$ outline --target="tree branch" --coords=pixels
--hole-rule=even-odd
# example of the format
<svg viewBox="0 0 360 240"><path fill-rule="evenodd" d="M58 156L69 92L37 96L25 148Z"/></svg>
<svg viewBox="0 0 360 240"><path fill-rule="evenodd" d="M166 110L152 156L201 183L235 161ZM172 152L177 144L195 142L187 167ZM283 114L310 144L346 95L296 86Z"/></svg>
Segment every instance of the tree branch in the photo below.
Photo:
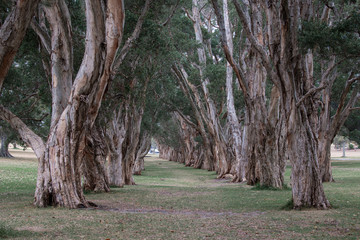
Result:
<svg viewBox="0 0 360 240"><path fill-rule="evenodd" d="M138 19L134 30L132 34L127 40L122 48L115 61L113 65L113 70L112 70L114 75L118 73L120 66L128 53L133 46L135 41L137 40L140 34L144 20L149 9L152 0L146 0L144 7Z"/></svg>
<svg viewBox="0 0 360 240"><path fill-rule="evenodd" d="M197 22L195 20L191 15L188 10L183 7L182 9L186 14L190 20L194 23Z"/></svg>
<svg viewBox="0 0 360 240"><path fill-rule="evenodd" d="M160 25L164 27L165 27L170 21L174 15L179 4L180 0L177 0L177 1L170 14L166 21L165 21Z"/></svg>
<svg viewBox="0 0 360 240"><path fill-rule="evenodd" d="M40 38L41 42L46 50L47 54L50 55L51 53L51 42L49 34L41 27L35 19L33 19L30 24L31 27L38 36Z"/></svg>
<svg viewBox="0 0 360 240"><path fill-rule="evenodd" d="M2 105L0 105L0 119L1 119L9 123L13 129L17 131L21 137L24 142L31 146L31 147L39 160L40 159L44 156L45 150L45 145L43 139L32 131L24 122L9 110L7 109Z"/></svg>
<svg viewBox="0 0 360 240"><path fill-rule="evenodd" d="M212 0L212 2L217 18L217 20L219 27L221 37L221 41L224 52L227 60L232 67L236 75L239 82L241 88L245 96L247 96L249 91L247 80L243 71L239 65L240 64L236 63L230 51L228 44L227 45L226 34L225 25L223 16L219 6L217 0Z"/></svg>
<svg viewBox="0 0 360 240"><path fill-rule="evenodd" d="M270 79L278 89L281 89L281 85L279 80L276 76L276 74L272 68L272 66L269 57L268 59L268 54L265 49L256 39L253 34L249 23L244 12L239 3L237 0L233 0L234 4L240 20L242 24L248 38L253 48L258 52ZM212 0L213 2L218 0Z"/></svg>
<svg viewBox="0 0 360 240"><path fill-rule="evenodd" d="M316 88L312 88L304 95L300 98L296 104L296 107L298 107L305 99L314 94L324 89L329 85L327 84L320 86Z"/></svg>

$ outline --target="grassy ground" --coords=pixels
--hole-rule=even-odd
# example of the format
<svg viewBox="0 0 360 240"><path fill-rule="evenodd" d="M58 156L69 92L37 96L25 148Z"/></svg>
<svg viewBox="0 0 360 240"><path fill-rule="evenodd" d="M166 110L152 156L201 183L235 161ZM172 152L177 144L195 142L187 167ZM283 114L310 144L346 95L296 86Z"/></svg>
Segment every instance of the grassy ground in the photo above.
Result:
<svg viewBox="0 0 360 240"><path fill-rule="evenodd" d="M71 210L60 208L51 208L39 209L32 206L33 195L36 182L36 161L25 152L18 152L17 159L0 159L0 238L29 239L341 239L360 239L360 161L335 161L333 171L336 183L325 184L326 195L334 206L331 210L323 211L311 210L297 211L280 209L290 200L291 190L276 191L264 190L260 191L244 184L234 184L215 179L215 173L185 167L181 165L151 157L146 157L146 169L141 176L135 176L136 185L123 188L113 188L111 193L103 194L87 193L86 198L100 205L99 209ZM290 178L288 168L286 178Z"/></svg>

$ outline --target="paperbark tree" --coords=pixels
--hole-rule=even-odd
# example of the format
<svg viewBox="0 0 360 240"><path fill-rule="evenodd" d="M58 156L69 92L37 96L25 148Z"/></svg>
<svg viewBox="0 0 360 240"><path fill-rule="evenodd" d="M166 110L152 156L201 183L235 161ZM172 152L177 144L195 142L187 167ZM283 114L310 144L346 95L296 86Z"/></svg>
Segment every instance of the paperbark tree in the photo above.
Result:
<svg viewBox="0 0 360 240"><path fill-rule="evenodd" d="M248 40L246 40L247 45L240 57L241 64L236 62L234 58L227 28L228 23L225 23L225 19L229 20L225 13L225 18L224 18L216 1L212 1L218 22L221 35L221 40L226 58L235 73L244 96L245 104L245 115L241 151L241 158L237 158L236 174L234 180L236 182L246 179L248 184L253 185L257 183L267 186L282 188L284 180L283 176L285 168L285 162L280 150L279 150L282 145L281 139L281 118L279 118L278 95L274 88L268 108L265 95L266 79L266 72L264 68L260 63L261 59L257 51L251 48ZM244 18L262 46L266 43L262 27L262 16L256 9L260 6L256 0L242 5L245 10L244 14ZM251 16L246 13L251 12ZM228 5L224 4L225 8Z"/></svg>
<svg viewBox="0 0 360 240"><path fill-rule="evenodd" d="M10 153L8 149L9 142L8 141L8 137L2 126L0 126L0 139L1 143L0 152L0 157L11 158L13 157Z"/></svg>
<svg viewBox="0 0 360 240"><path fill-rule="evenodd" d="M299 51L298 36L297 30L301 25L301 21L313 18L313 5L312 1L282 1L280 5L269 3L264 10L266 14L266 22L268 33L268 53L249 27L245 14L237 0L233 0L242 24L253 49L260 55L260 57L269 77L280 92L281 101L280 106L284 111L287 145L288 143L288 152L292 167L291 180L292 178L292 195L294 208L311 207L326 209L330 207L330 203L326 199L321 179L317 152L318 148L314 132L317 125L316 118L316 107L314 99L306 93L313 90L314 83L313 72L313 62L312 53L303 54ZM254 9L259 11L265 6L259 5Z"/></svg>
<svg viewBox="0 0 360 240"><path fill-rule="evenodd" d="M85 207L91 205L86 201L82 191L80 170L82 153L85 147L85 141L86 133L89 132L97 116L101 101L110 76L112 64L122 36L124 21L124 11L123 2L113 0L105 2L99 1L92 1L86 0L86 23L87 27L85 52L83 61L73 85L68 104L59 119L57 123L51 131L46 145L45 162L49 164L48 172L43 172L38 178L37 186L35 196L35 205L42 207L50 205L54 205L65 206L70 208Z"/></svg>
<svg viewBox="0 0 360 240"><path fill-rule="evenodd" d="M241 130L239 120L236 111L234 103L233 88L233 71L231 66L227 61L226 66L226 82L227 104L227 119L229 124L230 130L231 138L234 144L233 144L232 148L235 154L235 164L232 165L236 172L236 165L239 167L238 172L235 176L240 180L245 180L245 174L246 166L240 161L244 161L242 149L242 145ZM223 0L223 7L224 25L226 37L227 46L229 47L229 53L233 56L233 44L231 27L229 15L228 2L227 0Z"/></svg>
<svg viewBox="0 0 360 240"><path fill-rule="evenodd" d="M214 101L211 97L209 91L208 86L210 82L208 78L204 76L204 68L206 65L206 55L204 41L201 26L200 5L200 1L196 0L192 0L192 16L188 15L192 20L195 34L195 38L199 45L197 51L198 59L200 66L196 66L199 71L200 80L206 107L206 111L199 111L202 113L204 121L212 138L213 144L212 144L215 162L215 169L218 173L218 178L223 178L226 174L230 172L231 166L230 162L226 155L226 144L224 134L218 119L217 110ZM204 107L199 107L202 109Z"/></svg>
<svg viewBox="0 0 360 240"><path fill-rule="evenodd" d="M358 58L357 54L352 54L359 51L359 43L357 18L359 14L344 9L352 9L355 3L349 2L344 2L338 3L332 2L328 4L321 4L318 8L323 11L317 11L313 20L307 22L302 29L300 33L301 39L301 45L303 49L309 48L313 50L314 54L314 62L317 61L320 66L320 76L318 80L318 88L307 94L313 94L315 99L322 102L319 105L319 120L317 134L319 147L318 153L320 168L320 172L323 182L328 182L333 180L331 172L330 150L333 140L346 120L358 100L359 91L358 74L356 74L359 70L354 63L358 62ZM350 43L355 47L349 48ZM338 84L345 80L344 84ZM332 37L332 41L327 40ZM333 116L330 115L334 112Z"/></svg>
<svg viewBox="0 0 360 240"><path fill-rule="evenodd" d="M142 133L140 138L135 160L133 172L134 175L141 175L141 173L144 169L145 171L144 159L145 157L148 153L151 147L151 137L146 131Z"/></svg>
<svg viewBox="0 0 360 240"><path fill-rule="evenodd" d="M106 157L108 156L108 148L104 140L104 135L100 127L94 125L90 132L86 135L86 140L82 163L82 174L84 179L83 186L84 190L88 191L101 192L109 192L110 190L109 181L106 169L105 168Z"/></svg>

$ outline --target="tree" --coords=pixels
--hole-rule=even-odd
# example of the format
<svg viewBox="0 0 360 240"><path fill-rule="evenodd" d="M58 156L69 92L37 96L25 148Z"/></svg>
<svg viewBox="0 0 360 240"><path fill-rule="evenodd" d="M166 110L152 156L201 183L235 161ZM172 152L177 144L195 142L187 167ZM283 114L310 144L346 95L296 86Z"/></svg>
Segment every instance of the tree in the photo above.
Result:
<svg viewBox="0 0 360 240"><path fill-rule="evenodd" d="M360 49L360 40L357 34L359 30L360 16L356 9L356 4L349 2L343 2L326 6L320 5L324 9L319 20L314 19L305 22L299 36L300 42L304 52L309 48L313 50L315 67L319 66L320 70L314 74L319 76L318 87L318 91L312 92L321 102L319 120L319 127L317 133L319 145L318 152L321 178L323 182L328 182L334 180L331 173L330 152L330 148L332 143L352 111L358 101L360 88L359 83L358 69L357 65L359 58L357 53ZM353 9L349 11L345 9Z"/></svg>
<svg viewBox="0 0 360 240"><path fill-rule="evenodd" d="M84 57L83 61L72 87L68 105L66 106L55 126L51 129L47 143L43 164L40 168L44 172L39 172L35 197L35 205L40 206L57 205L71 208L84 207L90 206L83 194L81 186L80 170L82 153L85 137L93 125L97 115L106 86L110 77L112 64L122 36L124 21L124 10L122 1L109 1L102 7L101 1L85 1L86 5L86 15L87 23L86 43Z"/></svg>
<svg viewBox="0 0 360 240"><path fill-rule="evenodd" d="M40 1L41 0L18 0L6 18L0 29L0 88L1 89L5 78L10 67L24 37L27 29Z"/></svg>

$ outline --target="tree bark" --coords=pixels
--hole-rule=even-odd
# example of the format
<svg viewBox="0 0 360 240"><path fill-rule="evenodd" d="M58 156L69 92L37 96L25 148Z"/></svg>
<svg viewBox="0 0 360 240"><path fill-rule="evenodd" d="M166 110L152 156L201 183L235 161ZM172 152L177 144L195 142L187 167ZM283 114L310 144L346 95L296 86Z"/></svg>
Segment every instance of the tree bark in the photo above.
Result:
<svg viewBox="0 0 360 240"><path fill-rule="evenodd" d="M73 71L73 50L72 39L71 20L70 13L64 0L55 0L49 7L44 7L48 23L51 30L51 49L50 53L51 61L52 87L51 86L52 94L52 112L50 129L52 129L57 123L62 113L67 106L72 85Z"/></svg>
<svg viewBox="0 0 360 240"><path fill-rule="evenodd" d="M11 66L15 56L18 50L25 35L27 29L40 1L41 0L18 0L12 10L7 17L4 23L0 29L0 90L4 80Z"/></svg>
<svg viewBox="0 0 360 240"><path fill-rule="evenodd" d="M105 132L107 144L110 152L110 154L108 166L109 182L111 186L122 187L124 186L123 169L123 160L122 162L123 156L122 147L125 140L126 134L126 128L127 124L123 121L127 121L127 116L124 117L124 109L125 103L123 102L120 106L117 112L115 112L113 118L110 123Z"/></svg>
<svg viewBox="0 0 360 240"><path fill-rule="evenodd" d="M245 169L243 153L241 150L242 146L242 142L240 124L236 112L234 103L233 88L233 71L231 66L227 61L226 68L226 81L227 103L227 120L229 124L230 128L230 132L233 143L232 148L235 155L234 164L236 165L232 168L235 168L237 179L236 181L245 181L245 174L244 176ZM223 5L224 23L226 39L230 54L233 54L233 49L232 32L230 27L230 23L228 7L228 0L223 0Z"/></svg>
<svg viewBox="0 0 360 240"><path fill-rule="evenodd" d="M70 208L87 207L91 205L86 201L82 191L80 169L82 156L85 146L85 140L86 134L91 128L97 116L103 95L109 79L112 64L122 36L124 20L124 10L122 1L111 0L106 2L86 0L86 13L87 27L85 53L83 61L72 88L68 104L57 123L51 131L48 138L45 156L45 163L49 163L49 174L41 174L39 178L35 195L35 205L41 207L52 205L65 206Z"/></svg>
<svg viewBox="0 0 360 240"><path fill-rule="evenodd" d="M248 49L243 50L243 56L240 58L246 58L241 66L234 61L231 43L228 38L229 35L225 19L228 19L227 15L224 8L224 18L216 1L212 1L220 29L222 45L228 62L235 72L244 95L245 103L245 120L243 133L241 157L237 159L235 177L233 181L238 182L244 180L245 174L248 185L259 184L278 188L282 188L283 183L284 161L279 155L279 148L277 145L281 136L279 133L282 127L281 122L276 120L279 115L273 113L279 103L276 98L276 95L272 95L271 104L272 108L268 110L265 95L266 72L264 67L261 63L261 56L256 50L252 48L249 40L247 40ZM262 15L257 9L260 5L256 0L245 4L239 8L247 10L242 13L243 24L255 35L259 45L264 46L265 42L263 32ZM251 15L247 14L251 11Z"/></svg>
<svg viewBox="0 0 360 240"><path fill-rule="evenodd" d="M198 0L193 0L192 9L193 17L193 24L195 35L196 40L199 44L198 49L197 47L198 59L201 66L198 66L202 90L204 94L204 97L207 111L202 111L203 119L207 126L212 139L213 144L211 145L213 149L215 164L215 169L218 174L218 178L222 178L231 171L231 165L229 159L227 159L225 138L220 125L215 104L213 100L210 96L208 88L209 83L209 79L203 76L204 67L206 66L206 55L202 31L201 27L200 8Z"/></svg>
<svg viewBox="0 0 360 240"><path fill-rule="evenodd" d="M9 144L8 140L8 136L7 135L2 129L2 127L0 127L0 136L1 144L0 153L0 157L9 158L13 158L13 157L10 153L8 149Z"/></svg>
<svg viewBox="0 0 360 240"><path fill-rule="evenodd" d="M1 119L9 123L13 129L15 129L19 134L23 141L29 145L33 150L36 156L39 160L43 158L45 150L45 145L43 139L37 135L29 128L27 126L25 123L10 111L4 107L5 106L0 105L0 119Z"/></svg>
<svg viewBox="0 0 360 240"><path fill-rule="evenodd" d="M140 141L136 155L136 158L134 166L133 173L135 175L141 175L141 172L146 169L145 168L144 163L144 159L151 147L151 136L146 132L142 134L139 143Z"/></svg>
<svg viewBox="0 0 360 240"><path fill-rule="evenodd" d="M106 169L105 168L106 158L108 154L108 149L106 144L104 140L104 135L99 127L95 126L91 130L90 134L87 135L86 140L83 158L85 159L82 160L83 164L82 168L83 170L83 186L84 190L88 191L101 192L110 192L109 182Z"/></svg>

